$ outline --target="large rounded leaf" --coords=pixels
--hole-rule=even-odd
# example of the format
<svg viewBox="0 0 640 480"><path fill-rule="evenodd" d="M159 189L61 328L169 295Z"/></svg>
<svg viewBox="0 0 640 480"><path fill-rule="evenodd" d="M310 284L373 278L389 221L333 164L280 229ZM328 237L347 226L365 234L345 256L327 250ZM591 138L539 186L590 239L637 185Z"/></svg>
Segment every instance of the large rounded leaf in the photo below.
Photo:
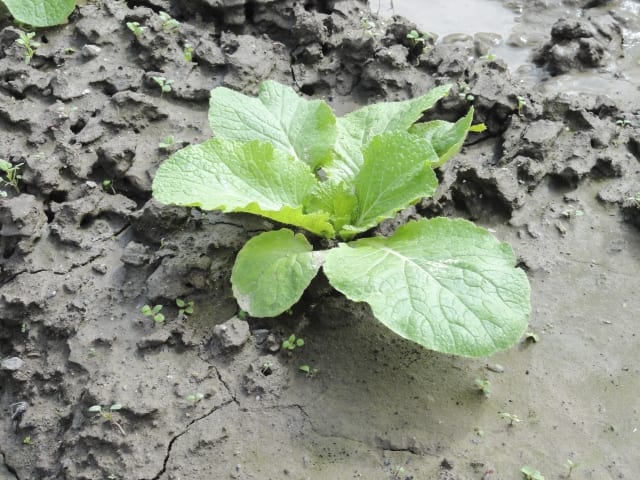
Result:
<svg viewBox="0 0 640 480"><path fill-rule="evenodd" d="M231 278L234 295L240 307L254 317L271 317L281 314L298 301L311 281L316 275L321 263L321 253L312 251L312 247L303 235L293 233L289 228L275 231L269 231L252 238L241 250L236 259Z"/></svg>
<svg viewBox="0 0 640 480"><path fill-rule="evenodd" d="M62 24L67 22L67 18L73 11L76 5L76 0L1 0L5 3L13 17L18 21L36 27L44 27Z"/></svg>
<svg viewBox="0 0 640 480"><path fill-rule="evenodd" d="M363 239L326 252L324 270L331 284L351 300L368 302L376 318L397 334L430 349L442 352L474 357L488 355L513 345L525 331L530 311L530 288L525 272L515 267L515 257L509 245L498 241L489 233L467 221L439 218L409 223L398 229L392 237Z"/></svg>

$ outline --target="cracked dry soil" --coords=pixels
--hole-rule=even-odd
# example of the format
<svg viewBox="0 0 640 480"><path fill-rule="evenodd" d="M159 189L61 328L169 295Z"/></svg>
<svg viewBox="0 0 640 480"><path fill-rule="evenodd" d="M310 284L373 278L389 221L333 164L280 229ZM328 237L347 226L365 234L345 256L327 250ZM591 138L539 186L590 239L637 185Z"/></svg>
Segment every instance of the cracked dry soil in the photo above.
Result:
<svg viewBox="0 0 640 480"><path fill-rule="evenodd" d="M23 165L20 189L0 201L0 479L348 479L516 479L525 463L553 478L563 478L567 457L579 463L579 479L636 478L640 468L637 446L640 425L638 339L640 228L640 144L637 87L632 96L548 94L523 88L499 59L480 58L470 38L435 44L419 55L406 42L412 23L395 17L374 37L363 29L363 18L372 18L368 5L354 0L273 1L84 1L65 26L38 31L41 46L28 66L15 42L19 32L6 18L0 20L0 157ZM264 79L274 79L329 102L341 113L372 101L406 99L448 81L455 89L433 114L452 120L467 111L466 91L473 92L477 122L486 122L488 131L470 136L461 154L442 168L440 192L379 227L383 234L411 218L438 214L470 217L513 245L533 287L531 328L540 342L525 342L489 359L471 360L432 353L400 339L374 321L366 307L349 303L319 278L291 313L275 320L239 319L228 279L235 254L249 237L273 226L260 219L157 205L149 191L155 169L170 153L157 146L168 134L176 138L171 150L205 139L208 91L221 84L252 95ZM555 73L600 67L611 56L622 56L622 20L602 9L588 15L586 8L553 29L537 60ZM290 357L276 351L281 339L293 332L307 343ZM167 322L159 326L138 312L144 304L163 304ZM111 420L87 412L91 405L122 404ZM179 316L175 298L193 299L196 312ZM182 24L167 32L157 12L166 10ZM152 76L174 79L173 90L162 95ZM488 398L478 393L474 379L489 379L493 391ZM132 20L148 28L138 38L124 25ZM297 371L301 363L320 370L311 379ZM506 410L523 421L511 427L499 415ZM193 63L183 60L184 44L194 44ZM526 97L526 108L519 110L517 96ZM201 392L200 402L187 398Z"/></svg>

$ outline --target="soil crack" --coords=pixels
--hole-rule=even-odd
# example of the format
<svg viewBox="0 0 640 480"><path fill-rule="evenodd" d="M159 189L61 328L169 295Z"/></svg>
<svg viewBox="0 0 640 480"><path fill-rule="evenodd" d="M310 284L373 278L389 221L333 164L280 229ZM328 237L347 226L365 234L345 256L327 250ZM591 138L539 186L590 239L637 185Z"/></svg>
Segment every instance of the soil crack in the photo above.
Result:
<svg viewBox="0 0 640 480"><path fill-rule="evenodd" d="M6 457L4 453L0 449L0 455L2 458L2 465L6 471L7 472L4 472L0 471L0 474L7 473L11 474L16 480L20 480L20 479L17 473L13 467L6 462Z"/></svg>
<svg viewBox="0 0 640 480"><path fill-rule="evenodd" d="M166 471L168 462L171 456L171 452L174 444L179 438L188 432L191 426L200 421L208 417L217 411L221 409L226 407L235 401L237 403L236 399L232 397L232 399L224 402L221 404L213 408L208 412L201 416L190 421L187 425L184 430L173 437L170 441L167 447L167 451L164 459L162 469L155 476L150 479L139 479L142 480L158 480Z"/></svg>

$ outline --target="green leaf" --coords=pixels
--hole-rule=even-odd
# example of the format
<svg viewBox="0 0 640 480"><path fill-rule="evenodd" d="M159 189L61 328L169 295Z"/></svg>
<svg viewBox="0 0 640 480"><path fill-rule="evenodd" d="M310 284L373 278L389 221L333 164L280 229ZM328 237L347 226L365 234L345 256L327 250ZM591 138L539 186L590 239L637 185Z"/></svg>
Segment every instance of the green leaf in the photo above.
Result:
<svg viewBox="0 0 640 480"><path fill-rule="evenodd" d="M453 123L441 120L437 120L413 125L409 131L413 134L422 136L430 141L439 158L437 162L432 165L433 168L437 168L443 164L459 151L463 144L472 123L474 111L473 106L469 111L466 116Z"/></svg>
<svg viewBox="0 0 640 480"><path fill-rule="evenodd" d="M220 210L226 212L243 212L261 215L279 222L295 225L322 236L331 237L334 232L327 212L314 212L307 214L303 212L303 200L317 182L309 167L282 151L275 149L271 144L255 141L244 143L220 139L212 139L201 144L189 146L175 153L161 165L157 172L152 186L154 198L163 203L199 207L206 210Z"/></svg>
<svg viewBox="0 0 640 480"><path fill-rule="evenodd" d="M76 0L2 0L10 11L15 20L35 27L44 27L62 24L67 22L67 18L74 11L76 4Z"/></svg>
<svg viewBox="0 0 640 480"><path fill-rule="evenodd" d="M265 232L253 238L240 250L232 271L231 280L234 295L240 307L254 317L271 317L281 314L298 301L311 281L316 275L322 260L320 252L312 252L312 247L303 235L294 233L288 229ZM293 335L288 339L292 343L296 341Z"/></svg>
<svg viewBox="0 0 640 480"><path fill-rule="evenodd" d="M393 236L362 239L326 252L324 270L332 286L352 300L369 303L376 318L397 334L432 350L471 357L485 356L514 345L526 329L530 308L530 288L524 271L514 268L515 258L509 244L498 242L491 234L467 221L438 218L409 223L399 228Z"/></svg>
<svg viewBox="0 0 640 480"><path fill-rule="evenodd" d="M353 186L349 186L344 182L326 181L317 184L317 186L305 200L305 207L307 212L313 212L322 211L330 214L330 219L335 231L339 231L346 225L351 223L353 215L357 207L357 200Z"/></svg>
<svg viewBox="0 0 640 480"><path fill-rule="evenodd" d="M9 162L3 159L0 159L0 170L4 172L8 172L12 169L13 165Z"/></svg>
<svg viewBox="0 0 640 480"><path fill-rule="evenodd" d="M301 97L291 88L273 81L262 82L258 98L247 96L224 87L215 88L211 92L209 115L209 122L214 135L221 138L243 141L257 140L270 142L277 148L304 162L313 169L328 162L331 158L336 136L336 119L330 107L322 100L307 100Z"/></svg>
<svg viewBox="0 0 640 480"><path fill-rule="evenodd" d="M375 136L364 151L364 164L354 180L357 200L357 211L353 219L353 227L360 231L366 230L376 225L386 218L391 218L400 210L414 203L423 197L431 196L435 191L438 184L436 176L428 164L438 159L426 139L404 132L398 131Z"/></svg>
<svg viewBox="0 0 640 480"><path fill-rule="evenodd" d="M324 168L328 177L337 180L347 180L352 179L356 176L364 161L362 152L374 136L393 131L407 131L412 124L420 119L424 111L432 107L441 99L447 95L451 87L450 85L445 85L433 89L423 96L405 101L380 103L367 106L337 119L337 137L335 149L337 156L332 162Z"/></svg>

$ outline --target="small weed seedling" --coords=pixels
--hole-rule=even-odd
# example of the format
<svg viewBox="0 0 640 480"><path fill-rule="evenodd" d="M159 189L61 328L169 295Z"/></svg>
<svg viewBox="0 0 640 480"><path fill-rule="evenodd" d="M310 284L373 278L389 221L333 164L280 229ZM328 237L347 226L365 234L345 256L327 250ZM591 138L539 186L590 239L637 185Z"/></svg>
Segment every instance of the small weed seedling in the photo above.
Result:
<svg viewBox="0 0 640 480"><path fill-rule="evenodd" d="M304 372L307 376L308 377L312 377L314 376L318 373L319 369L310 367L311 366L304 364L306 365L303 365L299 366L299 371Z"/></svg>
<svg viewBox="0 0 640 480"><path fill-rule="evenodd" d="M177 299L176 300L176 305L178 306L180 315L190 315L193 313L194 309L194 304L193 300L189 301L187 301L183 300L179 298Z"/></svg>
<svg viewBox="0 0 640 480"><path fill-rule="evenodd" d="M40 45L40 43L32 40L35 36L35 32L21 32L18 39L17 38L15 42L20 45L24 48L25 52L24 58L25 64L29 64L36 50Z"/></svg>
<svg viewBox="0 0 640 480"><path fill-rule="evenodd" d="M110 179L106 179L102 181L102 186L105 191L111 191L112 193L113 194L117 194L113 185L113 181Z"/></svg>
<svg viewBox="0 0 640 480"><path fill-rule="evenodd" d="M174 31L180 28L180 22L171 17L168 13L164 11L159 11L159 15L162 21L162 29L168 32Z"/></svg>
<svg viewBox="0 0 640 480"><path fill-rule="evenodd" d="M273 372L273 366L271 362L264 362L260 369L261 373L265 376L270 376Z"/></svg>
<svg viewBox="0 0 640 480"><path fill-rule="evenodd" d="M115 414L122 408L122 404L115 403L110 406L108 410L102 408L101 405L94 405L89 408L88 411L96 414L96 417L101 417L104 421L108 421L113 428L117 428L121 433L122 435L126 435L125 431L121 425L116 419Z"/></svg>
<svg viewBox="0 0 640 480"><path fill-rule="evenodd" d="M24 164L22 163L18 164L14 166L9 162L3 159L0 159L0 172L4 173L4 178L0 177L0 185L6 184L14 188L17 194L20 192L18 184L19 180L23 177L19 173L20 167ZM0 196L5 197L7 196L7 193L3 191L0 191Z"/></svg>
<svg viewBox="0 0 640 480"><path fill-rule="evenodd" d="M481 60L489 61L492 61L496 59L496 55L494 54L487 54L480 57Z"/></svg>
<svg viewBox="0 0 640 480"><path fill-rule="evenodd" d="M142 35L147 28L147 27L142 26L139 22L135 21L133 22L127 22L126 25L129 30L138 38Z"/></svg>
<svg viewBox="0 0 640 480"><path fill-rule="evenodd" d="M174 144L174 139L173 135L168 135L158 144L158 148L162 150L168 151L171 150Z"/></svg>
<svg viewBox="0 0 640 480"><path fill-rule="evenodd" d="M151 78L159 85L159 86L161 90L161 97L164 93L168 93L172 91L171 85L172 85L174 81L161 76L155 76Z"/></svg>
<svg viewBox="0 0 640 480"><path fill-rule="evenodd" d="M538 343L540 339L538 334L537 334L533 332L526 332L525 335L525 342Z"/></svg>
<svg viewBox="0 0 640 480"><path fill-rule="evenodd" d="M527 466L524 466L521 468L521 472L524 476L526 480L545 480L545 477L542 475L540 471L536 470L531 467Z"/></svg>
<svg viewBox="0 0 640 480"><path fill-rule="evenodd" d="M486 397L489 397L491 393L491 384L489 380L488 379L484 379L476 378L475 380L475 384L479 391L483 393Z"/></svg>
<svg viewBox="0 0 640 480"><path fill-rule="evenodd" d="M420 34L417 30L411 30L406 37L410 42L412 47L417 47L415 46L421 45L424 47L431 36L427 33Z"/></svg>
<svg viewBox="0 0 640 480"><path fill-rule="evenodd" d="M499 415L500 417L509 421L509 426L514 426L515 422L516 423L522 422L521 421L517 415L506 412L500 412Z"/></svg>
<svg viewBox="0 0 640 480"><path fill-rule="evenodd" d="M141 309L141 313L146 316L152 318L156 324L162 324L165 320L165 316L160 312L164 306L160 305L156 305L152 307L148 305L144 305Z"/></svg>
<svg viewBox="0 0 640 480"><path fill-rule="evenodd" d="M567 478L571 478L572 476L573 471L579 466L579 463L575 462L574 463L571 459L567 459L565 463L565 465L568 469L568 473L566 477Z"/></svg>
<svg viewBox="0 0 640 480"><path fill-rule="evenodd" d="M282 348L287 351L289 352L294 351L297 347L301 347L304 345L304 341L302 338L298 338L293 334L291 334L288 338L282 342Z"/></svg>
<svg viewBox="0 0 640 480"><path fill-rule="evenodd" d="M184 60L187 62L192 62L193 58L193 56L194 46L190 43L185 43L184 46L183 52Z"/></svg>
<svg viewBox="0 0 640 480"><path fill-rule="evenodd" d="M197 393L191 394L186 397L186 400L193 406L194 406L199 402L204 399L204 394L199 392Z"/></svg>
<svg viewBox="0 0 640 480"><path fill-rule="evenodd" d="M632 125L632 124L630 121L623 117L619 117L616 121L616 125L624 128L624 127Z"/></svg>
<svg viewBox="0 0 640 480"><path fill-rule="evenodd" d="M517 102L517 112L520 117L521 115L523 110L527 105L525 98L521 96L517 96L516 98Z"/></svg>
<svg viewBox="0 0 640 480"><path fill-rule="evenodd" d="M26 436L23 440L22 444L23 443L25 445L30 445L32 444L32 440L30 436Z"/></svg>

